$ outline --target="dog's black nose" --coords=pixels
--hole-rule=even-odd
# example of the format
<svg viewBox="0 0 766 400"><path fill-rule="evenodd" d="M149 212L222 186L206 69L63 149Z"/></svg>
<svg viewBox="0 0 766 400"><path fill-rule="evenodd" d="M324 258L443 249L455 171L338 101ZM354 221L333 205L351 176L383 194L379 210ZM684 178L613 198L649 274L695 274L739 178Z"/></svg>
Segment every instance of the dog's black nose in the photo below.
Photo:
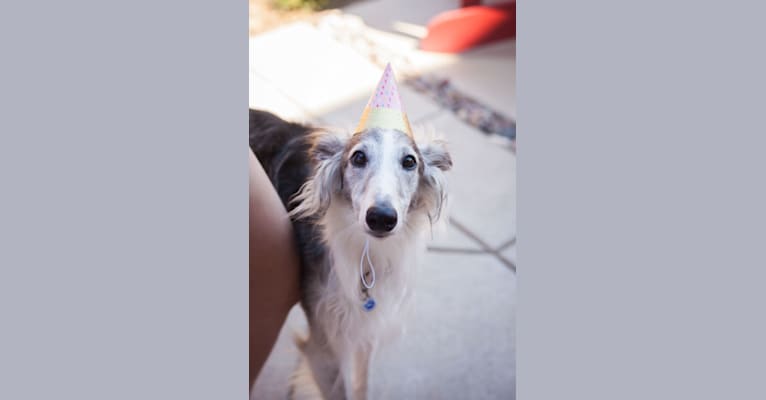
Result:
<svg viewBox="0 0 766 400"><path fill-rule="evenodd" d="M388 206L373 206L368 209L366 215L366 220L367 224L372 231L379 233L389 232L395 228L397 221L397 215L396 210Z"/></svg>

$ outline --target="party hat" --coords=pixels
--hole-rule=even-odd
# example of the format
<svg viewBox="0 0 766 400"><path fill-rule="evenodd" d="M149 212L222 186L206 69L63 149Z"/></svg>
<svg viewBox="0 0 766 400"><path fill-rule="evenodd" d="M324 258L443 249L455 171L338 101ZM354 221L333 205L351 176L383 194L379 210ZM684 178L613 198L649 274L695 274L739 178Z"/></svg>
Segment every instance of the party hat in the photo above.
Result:
<svg viewBox="0 0 766 400"><path fill-rule="evenodd" d="M368 102L365 108L356 131L359 132L365 129L375 127L381 128L398 129L412 137L412 131L406 114L403 109L401 99L393 72L389 63L387 64L383 74L374 92Z"/></svg>

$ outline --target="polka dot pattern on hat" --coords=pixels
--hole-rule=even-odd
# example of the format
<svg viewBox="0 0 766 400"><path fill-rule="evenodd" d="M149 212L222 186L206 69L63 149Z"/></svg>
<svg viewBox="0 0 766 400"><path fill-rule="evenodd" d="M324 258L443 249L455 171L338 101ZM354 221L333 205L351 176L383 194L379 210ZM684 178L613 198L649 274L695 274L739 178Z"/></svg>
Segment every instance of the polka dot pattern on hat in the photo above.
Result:
<svg viewBox="0 0 766 400"><path fill-rule="evenodd" d="M379 82L375 92L371 98L368 106L374 108L387 108L391 109L402 110L402 104L401 99L393 72L389 63L387 65Z"/></svg>

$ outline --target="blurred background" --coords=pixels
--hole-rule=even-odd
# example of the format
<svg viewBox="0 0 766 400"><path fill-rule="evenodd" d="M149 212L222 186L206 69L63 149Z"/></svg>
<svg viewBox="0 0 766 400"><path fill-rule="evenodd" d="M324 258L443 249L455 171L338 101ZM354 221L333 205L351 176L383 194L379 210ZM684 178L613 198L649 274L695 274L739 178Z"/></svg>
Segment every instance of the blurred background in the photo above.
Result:
<svg viewBox="0 0 766 400"><path fill-rule="evenodd" d="M287 120L353 130L387 63L391 63L398 82L403 105L414 128L431 128L447 139L454 164L450 177L449 227L444 232L435 232L416 284L416 309L405 337L381 350L371 372L370 395L374 399L515 399L516 231L516 191L515 2L503 1L429 0L250 0L249 79L249 107L270 111ZM286 399L289 377L296 365L299 354L293 343L293 332L306 332L306 323L301 308L294 307L274 349L255 384L252 399Z"/></svg>

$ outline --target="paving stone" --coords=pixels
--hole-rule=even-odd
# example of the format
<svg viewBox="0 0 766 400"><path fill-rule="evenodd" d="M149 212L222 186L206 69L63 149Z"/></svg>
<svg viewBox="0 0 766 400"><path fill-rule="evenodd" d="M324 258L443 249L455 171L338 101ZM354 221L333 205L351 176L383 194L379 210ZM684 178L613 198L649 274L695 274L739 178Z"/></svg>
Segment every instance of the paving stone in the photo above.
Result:
<svg viewBox="0 0 766 400"><path fill-rule="evenodd" d="M283 94L279 89L257 74L251 73L249 85L249 108L264 110L274 113L284 119L295 122L309 122L313 118L305 112L302 108Z"/></svg>
<svg viewBox="0 0 766 400"><path fill-rule="evenodd" d="M336 42L307 23L299 22L276 29L250 39L251 68L294 100L312 115L322 115L357 102L361 98L367 99L375 87L382 73L382 69L374 65L349 49Z"/></svg>
<svg viewBox="0 0 766 400"><path fill-rule="evenodd" d="M458 55L459 61L446 64L433 70L434 74L449 79L459 90L512 119L516 120L516 41L512 39L486 45Z"/></svg>
<svg viewBox="0 0 766 400"><path fill-rule="evenodd" d="M305 22L290 24L250 39L251 76L257 75L284 94L310 116L315 117L332 126L353 129L384 70L354 51L332 39L329 33L321 31ZM414 121L438 111L439 107L434 102L403 85L400 79L400 94L410 120Z"/></svg>
<svg viewBox="0 0 766 400"><path fill-rule="evenodd" d="M516 234L516 157L512 152L493 142L484 134L474 128L467 125L451 114L447 113L439 116L430 123L436 131L448 140L448 146L453 162L453 168L449 174L451 206L451 215L463 225L494 249Z"/></svg>
<svg viewBox="0 0 766 400"><path fill-rule="evenodd" d="M517 248L515 243L507 248L500 252L507 259L516 265L517 265Z"/></svg>
<svg viewBox="0 0 766 400"><path fill-rule="evenodd" d="M474 250L478 251L482 250L480 245L453 226L448 226L443 229L434 229L433 233L433 237L428 243L429 247L436 247L444 249L459 249Z"/></svg>
<svg viewBox="0 0 766 400"><path fill-rule="evenodd" d="M407 335L399 341L381 350L373 369L371 390L375 399L513 399L515 392L515 319L516 277L491 255L450 255L430 253L418 281L416 311L408 325Z"/></svg>

